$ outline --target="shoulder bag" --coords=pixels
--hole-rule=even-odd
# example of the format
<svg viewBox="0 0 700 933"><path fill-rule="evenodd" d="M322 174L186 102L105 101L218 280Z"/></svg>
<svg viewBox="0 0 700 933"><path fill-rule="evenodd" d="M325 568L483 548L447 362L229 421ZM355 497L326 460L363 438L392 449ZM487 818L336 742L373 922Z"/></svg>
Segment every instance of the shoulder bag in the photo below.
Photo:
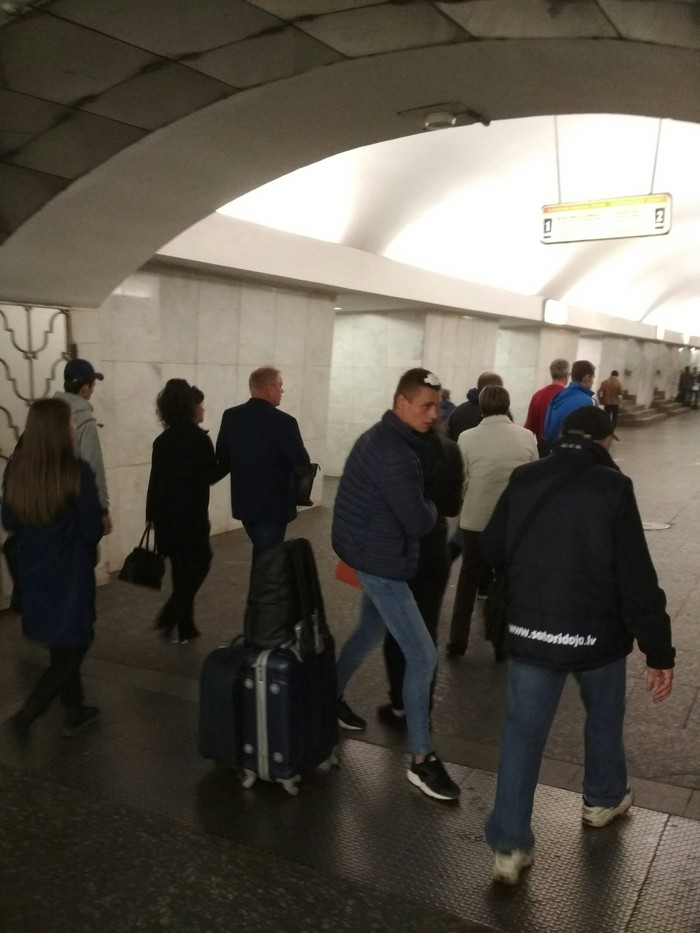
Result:
<svg viewBox="0 0 700 933"><path fill-rule="evenodd" d="M119 580L155 589L160 590L165 569L165 561L163 556L157 553L154 545L153 549L150 548L150 528L147 526L138 545L126 558L123 566L118 576Z"/></svg>

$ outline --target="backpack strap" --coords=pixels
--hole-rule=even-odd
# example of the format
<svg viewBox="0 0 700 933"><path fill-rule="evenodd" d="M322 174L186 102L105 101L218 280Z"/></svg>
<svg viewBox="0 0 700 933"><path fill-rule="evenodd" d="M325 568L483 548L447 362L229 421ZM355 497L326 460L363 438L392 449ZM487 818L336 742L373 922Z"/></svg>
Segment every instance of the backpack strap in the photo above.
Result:
<svg viewBox="0 0 700 933"><path fill-rule="evenodd" d="M294 540L290 549L300 603L301 619L294 628L297 639L303 653L310 648L317 655L324 652L328 630L323 599L312 547L308 539L300 538Z"/></svg>

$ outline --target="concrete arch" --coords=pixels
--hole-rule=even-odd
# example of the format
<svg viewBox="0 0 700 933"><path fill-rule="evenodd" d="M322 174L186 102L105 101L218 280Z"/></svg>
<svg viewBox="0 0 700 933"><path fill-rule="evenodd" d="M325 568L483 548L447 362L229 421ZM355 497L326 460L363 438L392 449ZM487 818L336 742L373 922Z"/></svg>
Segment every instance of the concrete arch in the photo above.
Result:
<svg viewBox="0 0 700 933"><path fill-rule="evenodd" d="M202 109L144 138L66 188L12 234L0 248L0 296L7 300L95 307L131 272L148 260L162 245L230 199L285 173L344 150L420 132L421 123L404 112L445 101L459 101L491 120L564 113L613 113L647 115L700 123L700 101L695 92L700 80L700 53L688 49L616 40L515 39L466 43L405 51L338 63L252 89Z"/></svg>

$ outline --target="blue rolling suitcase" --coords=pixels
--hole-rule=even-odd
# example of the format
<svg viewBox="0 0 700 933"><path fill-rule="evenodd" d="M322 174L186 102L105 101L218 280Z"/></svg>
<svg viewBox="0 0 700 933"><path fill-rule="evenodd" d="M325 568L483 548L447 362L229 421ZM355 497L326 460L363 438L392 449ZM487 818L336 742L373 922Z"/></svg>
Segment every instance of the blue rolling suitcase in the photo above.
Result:
<svg viewBox="0 0 700 933"><path fill-rule="evenodd" d="M200 754L217 762L238 768L244 786L250 788L257 778L280 783L291 795L296 795L303 772L319 766L327 768L337 763L336 683L334 654L331 642L321 654L304 661L293 647L260 650L240 640L233 645L216 649L205 660L200 681Z"/></svg>
<svg viewBox="0 0 700 933"><path fill-rule="evenodd" d="M212 652L205 660L200 681L200 754L239 770L244 787L251 787L257 778L281 783L287 792L296 796L303 771L337 764L336 682L334 644L326 625L323 603L310 544L299 538L269 550L254 572L246 615L246 637Z"/></svg>
<svg viewBox="0 0 700 933"><path fill-rule="evenodd" d="M291 647L259 650L249 647L242 669L237 698L240 704L239 759L243 785L250 788L257 778L281 783L288 793L295 796L303 772L319 766L326 769L337 762L336 748L338 739L337 731L335 662L331 645L315 658L303 661Z"/></svg>

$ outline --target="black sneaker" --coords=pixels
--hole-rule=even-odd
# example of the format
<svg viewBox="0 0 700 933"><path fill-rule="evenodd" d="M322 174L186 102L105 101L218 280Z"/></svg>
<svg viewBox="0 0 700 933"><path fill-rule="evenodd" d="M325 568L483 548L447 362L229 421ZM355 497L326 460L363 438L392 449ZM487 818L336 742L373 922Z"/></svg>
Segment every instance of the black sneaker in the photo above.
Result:
<svg viewBox="0 0 700 933"><path fill-rule="evenodd" d="M70 710L66 715L63 729L61 735L64 737L72 737L76 735L99 718L100 712L98 708L93 706L82 706L75 710Z"/></svg>
<svg viewBox="0 0 700 933"><path fill-rule="evenodd" d="M427 795L433 798L443 800L453 800L458 798L461 792L459 787L452 781L439 758L434 753L430 753L422 763L413 763L407 771L407 779Z"/></svg>
<svg viewBox="0 0 700 933"><path fill-rule="evenodd" d="M337 716L338 724L344 729L356 731L363 731L366 727L366 720L354 713L341 696L337 702Z"/></svg>
<svg viewBox="0 0 700 933"><path fill-rule="evenodd" d="M406 730L406 716L404 710L398 710L393 707L390 702L377 708L377 715L379 720L395 729Z"/></svg>

